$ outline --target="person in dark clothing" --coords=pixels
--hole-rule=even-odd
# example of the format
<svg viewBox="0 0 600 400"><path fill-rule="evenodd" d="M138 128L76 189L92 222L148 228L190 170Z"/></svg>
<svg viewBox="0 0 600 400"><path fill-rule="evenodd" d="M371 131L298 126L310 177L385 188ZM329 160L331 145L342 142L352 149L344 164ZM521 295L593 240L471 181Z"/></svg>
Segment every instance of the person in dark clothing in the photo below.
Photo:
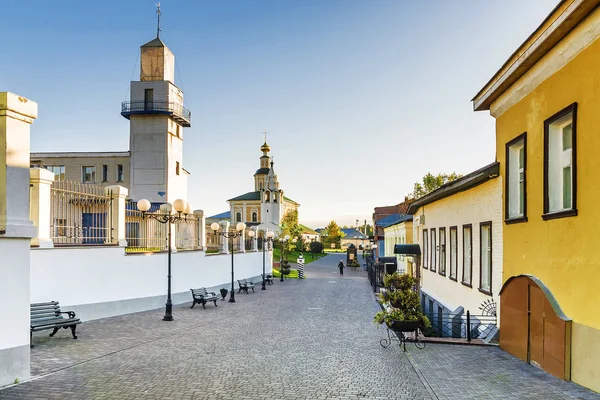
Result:
<svg viewBox="0 0 600 400"><path fill-rule="evenodd" d="M339 272L340 270L340 275L343 275L344 265L343 260L340 260L339 265L338 263Z"/></svg>

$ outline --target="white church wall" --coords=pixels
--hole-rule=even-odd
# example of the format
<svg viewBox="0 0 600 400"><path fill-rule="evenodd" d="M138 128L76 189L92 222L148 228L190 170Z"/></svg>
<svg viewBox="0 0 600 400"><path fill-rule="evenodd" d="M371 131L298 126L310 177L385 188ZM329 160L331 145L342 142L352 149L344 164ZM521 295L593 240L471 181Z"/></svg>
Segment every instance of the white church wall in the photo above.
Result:
<svg viewBox="0 0 600 400"><path fill-rule="evenodd" d="M166 300L167 284L167 253L125 255L123 248L114 247L31 249L31 302L59 301L64 309L75 311L81 320L89 320L159 308L163 307ZM231 257L226 255L208 255L199 251L183 251L172 254L172 292L173 304L190 302L190 288L206 287L215 291L222 287L230 290L231 274ZM256 279L262 272L262 252L247 252L234 255L235 279ZM267 265L272 265L270 253L267 259Z"/></svg>

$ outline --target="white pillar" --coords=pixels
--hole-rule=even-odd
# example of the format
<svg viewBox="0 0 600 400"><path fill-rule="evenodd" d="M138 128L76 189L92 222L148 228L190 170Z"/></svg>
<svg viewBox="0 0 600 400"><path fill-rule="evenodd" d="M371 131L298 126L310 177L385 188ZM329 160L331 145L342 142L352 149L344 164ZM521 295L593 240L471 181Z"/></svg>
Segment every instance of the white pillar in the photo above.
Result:
<svg viewBox="0 0 600 400"><path fill-rule="evenodd" d="M258 250L258 233L259 233L258 229L256 229L254 230L255 234L252 241L252 250L255 252L259 251Z"/></svg>
<svg viewBox="0 0 600 400"><path fill-rule="evenodd" d="M118 185L114 185L105 187L105 192L111 196L112 200L111 212L112 244L116 244L121 247L127 247L126 234L126 224L125 220L126 214L125 205L128 194L128 189Z"/></svg>
<svg viewBox="0 0 600 400"><path fill-rule="evenodd" d="M31 239L31 245L35 247L46 248L53 248L53 243L51 236L51 214L50 210L51 204L51 187L54 180L54 173L43 168L32 168L30 171L30 197L31 201L30 208L30 217L33 223L37 228L37 236Z"/></svg>
<svg viewBox="0 0 600 400"><path fill-rule="evenodd" d="M193 213L196 218L197 218L198 222L198 233L197 231L198 238L197 245L198 249L202 250L206 250L206 219L203 210L194 210Z"/></svg>
<svg viewBox="0 0 600 400"><path fill-rule="evenodd" d="M223 242L222 243L222 248L221 253L228 254L229 254L229 239L222 237ZM224 232L228 232L230 224L229 221L221 221L220 224L222 227L222 231Z"/></svg>
<svg viewBox="0 0 600 400"><path fill-rule="evenodd" d="M11 321L0 331L0 387L12 383L18 378L21 382L30 378L30 251L31 239L36 236L36 229L29 217L30 182L30 127L37 115L37 103L9 92L0 92L0 252L2 259L0 266L0 304L4 305L2 313L3 322Z"/></svg>

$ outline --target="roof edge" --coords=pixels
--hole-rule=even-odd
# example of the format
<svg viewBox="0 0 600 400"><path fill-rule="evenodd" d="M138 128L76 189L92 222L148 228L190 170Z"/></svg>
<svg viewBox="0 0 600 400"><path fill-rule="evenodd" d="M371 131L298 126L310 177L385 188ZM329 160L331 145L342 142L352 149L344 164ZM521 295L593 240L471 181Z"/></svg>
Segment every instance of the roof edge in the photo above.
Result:
<svg viewBox="0 0 600 400"><path fill-rule="evenodd" d="M418 209L426 205L451 196L457 193L471 189L499 176L499 162L496 161L451 182L447 183L430 193L416 200L409 205L407 214L415 214Z"/></svg>

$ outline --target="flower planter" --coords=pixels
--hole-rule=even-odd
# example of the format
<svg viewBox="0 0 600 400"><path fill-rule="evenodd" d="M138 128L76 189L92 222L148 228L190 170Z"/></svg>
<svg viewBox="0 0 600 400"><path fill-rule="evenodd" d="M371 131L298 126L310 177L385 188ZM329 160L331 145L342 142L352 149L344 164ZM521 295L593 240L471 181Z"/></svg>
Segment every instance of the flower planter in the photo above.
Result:
<svg viewBox="0 0 600 400"><path fill-rule="evenodd" d="M422 324L421 321L413 320L415 321L400 321L394 320L387 323L388 327L393 331L406 332L412 332L416 331L421 328Z"/></svg>

